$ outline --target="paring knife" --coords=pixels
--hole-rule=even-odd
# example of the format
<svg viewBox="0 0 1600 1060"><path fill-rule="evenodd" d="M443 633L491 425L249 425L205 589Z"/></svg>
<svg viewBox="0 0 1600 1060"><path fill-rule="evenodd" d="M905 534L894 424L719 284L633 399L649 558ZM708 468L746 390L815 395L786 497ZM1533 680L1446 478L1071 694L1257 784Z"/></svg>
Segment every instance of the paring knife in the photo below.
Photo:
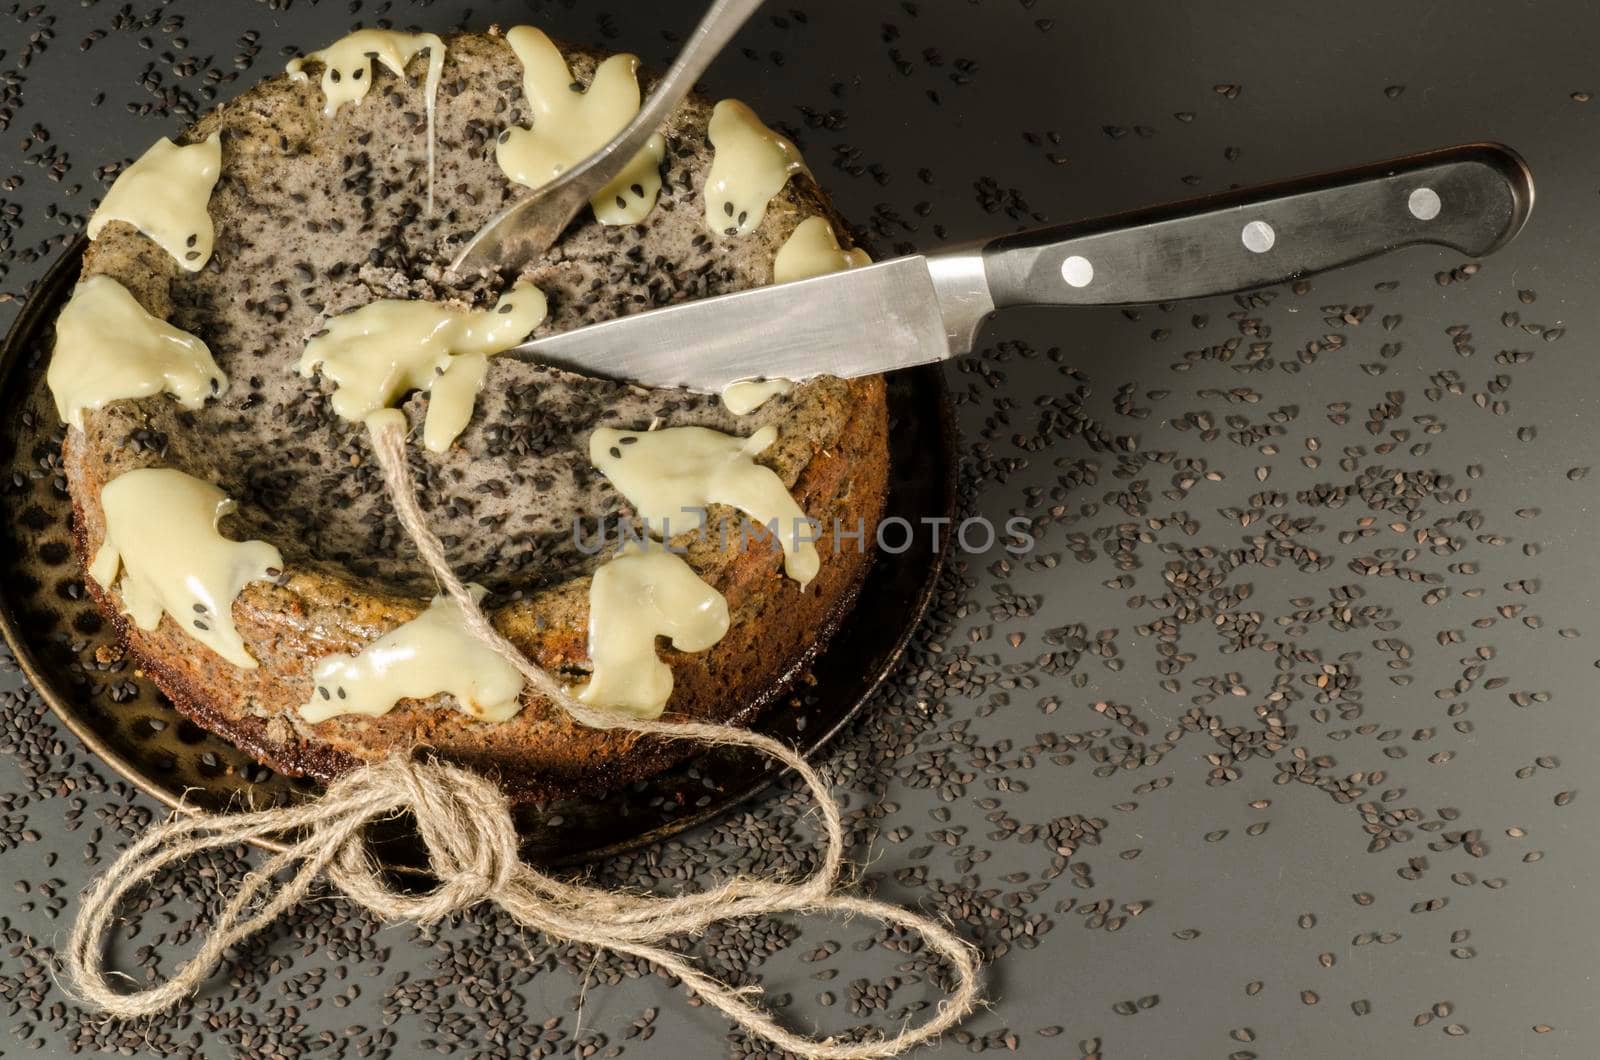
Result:
<svg viewBox="0 0 1600 1060"><path fill-rule="evenodd" d="M1523 228L1535 200L1531 172L1518 154L1502 145L1474 144L1125 214L1004 236L973 247L894 259L838 273L646 311L524 343L506 353L533 361L645 385L716 392L734 381L763 378L851 377L886 372L969 353L982 321L996 309L1024 305L1106 306L1161 302L1223 294L1280 283L1362 260L1407 245L1430 242L1479 258L1503 246Z"/></svg>

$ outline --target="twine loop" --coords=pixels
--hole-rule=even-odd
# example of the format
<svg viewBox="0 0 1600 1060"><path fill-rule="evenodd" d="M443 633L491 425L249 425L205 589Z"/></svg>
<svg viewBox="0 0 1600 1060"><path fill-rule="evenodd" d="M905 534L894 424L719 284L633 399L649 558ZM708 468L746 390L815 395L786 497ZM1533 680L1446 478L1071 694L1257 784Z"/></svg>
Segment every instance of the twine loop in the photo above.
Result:
<svg viewBox="0 0 1600 1060"><path fill-rule="evenodd" d="M373 800L369 820L411 812L427 858L427 867L439 886L423 895L400 892L391 889L360 843L348 842L327 873L331 881L348 896L386 921L412 920L426 925L507 892L521 866L519 855L520 840L502 793L492 782L472 772L442 763L388 759L348 775L353 785L370 789Z"/></svg>
<svg viewBox="0 0 1600 1060"><path fill-rule="evenodd" d="M149 829L84 894L64 960L84 1000L115 1016L127 1018L162 1012L199 989L232 946L259 932L306 897L321 878L384 921L435 922L484 902L493 902L526 928L645 960L674 976L745 1031L794 1054L826 1060L862 1060L896 1055L957 1025L978 1003L976 951L942 922L892 904L838 890L845 836L839 809L818 772L789 747L765 735L723 725L638 719L585 706L499 633L451 568L416 503L400 427L382 419L368 422L372 444L398 518L446 592L460 605L468 630L518 668L531 687L585 725L711 745L736 745L757 749L797 773L815 803L824 840L816 869L799 881L737 875L706 891L667 896L610 891L547 875L520 859L519 838L507 798L493 781L442 761L397 756L358 767L334 781L320 798L295 805L237 814L176 816ZM760 987L725 985L667 942L697 935L714 923L739 917L812 912L868 916L920 936L954 973L953 989L925 1023L852 1042L804 1036L785 1028L757 1004ZM192 957L166 980L127 992L114 986L105 967L105 946L122 903L134 888L154 882L166 868L207 851L273 838L289 843L231 893ZM420 895L394 889L367 845L367 826L408 813L414 818L437 887Z"/></svg>

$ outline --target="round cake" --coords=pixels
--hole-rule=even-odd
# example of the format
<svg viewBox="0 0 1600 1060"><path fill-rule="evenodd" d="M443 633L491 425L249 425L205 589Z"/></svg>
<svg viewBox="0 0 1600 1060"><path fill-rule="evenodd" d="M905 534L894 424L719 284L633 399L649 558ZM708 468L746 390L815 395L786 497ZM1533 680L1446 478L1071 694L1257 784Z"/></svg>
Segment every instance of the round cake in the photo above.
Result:
<svg viewBox="0 0 1600 1060"><path fill-rule="evenodd" d="M395 406L411 431L406 448L420 503L455 572L484 589L484 609L521 651L596 706L740 724L784 693L851 603L864 575L888 480L887 419L882 379L772 384L760 404L579 376L495 353L522 340L657 307L848 266L864 259L793 149L736 102L690 99L676 109L659 139L544 257L516 274L452 275L448 265L475 230L551 173L605 141L638 106L633 60L558 47L524 29L445 37L364 30L246 92L125 171L95 217L79 287L60 322L50 381L70 430L64 457L88 586L136 663L184 713L282 772L327 779L361 762L422 747L496 776L518 798L602 789L646 775L687 750L673 743L584 728L518 682L494 695L469 646L450 638L435 582L394 517L362 418ZM709 502L699 529L667 532L669 549L628 531L659 504L623 478L648 448L676 474L702 450L788 497L818 527L815 573L803 569L793 544L749 529L772 513ZM361 375L390 345L411 349L432 320L430 369L420 374ZM642 636L653 658L599 675L599 643ZM734 152L755 150L783 181L775 192L733 169ZM403 642L430 646L410 676L384 666L382 649ZM197 221L189 185L214 180ZM699 633L678 622L670 606L694 607ZM640 686L659 659L665 688ZM127 364L158 365L127 384Z"/></svg>

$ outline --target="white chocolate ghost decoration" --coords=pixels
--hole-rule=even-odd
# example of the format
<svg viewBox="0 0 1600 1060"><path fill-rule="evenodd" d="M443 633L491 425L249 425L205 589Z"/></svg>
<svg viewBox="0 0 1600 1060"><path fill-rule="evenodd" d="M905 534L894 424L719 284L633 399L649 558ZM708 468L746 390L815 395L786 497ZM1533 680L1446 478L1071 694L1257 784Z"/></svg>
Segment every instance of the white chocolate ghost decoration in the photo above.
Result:
<svg viewBox="0 0 1600 1060"><path fill-rule="evenodd" d="M388 713L402 699L421 701L440 694L449 694L460 712L482 722L506 722L519 711L523 679L518 669L468 631L459 606L447 594L435 596L419 615L367 645L356 655L336 654L321 659L313 670L314 688L309 701L298 709L301 716L312 723L347 714L380 716ZM469 585L475 601L486 595L482 586Z"/></svg>
<svg viewBox="0 0 1600 1060"><path fill-rule="evenodd" d="M432 452L445 452L468 423L487 370L487 357L519 343L545 319L547 306L544 294L530 283L518 283L492 309L474 310L436 302L384 299L328 320L325 329L308 341L299 364L300 375L310 378L318 371L336 386L331 407L343 419L359 422L378 409L392 406L411 390L428 389L430 396L423 434L424 444Z"/></svg>
<svg viewBox="0 0 1600 1060"><path fill-rule="evenodd" d="M726 634L730 621L726 599L709 585L678 555L655 543L630 542L594 572L589 595L588 651L592 666L591 678L575 690L578 699L593 706L622 711L641 718L657 718L670 698L674 682L671 668L656 655L657 637L668 637L676 650L689 653L708 650Z"/></svg>
<svg viewBox="0 0 1600 1060"><path fill-rule="evenodd" d="M100 492L107 533L87 573L108 592L121 571L120 591L124 610L141 630L156 630L164 612L182 631L237 667L253 670L258 665L235 628L231 611L234 600L249 582L270 579L283 566L280 552L271 544L257 540L238 542L223 537L217 528L220 520L237 506L216 486L172 468L147 468L128 471L109 482Z"/></svg>
<svg viewBox="0 0 1600 1060"><path fill-rule="evenodd" d="M108 222L121 221L130 224L166 251L187 271L198 272L210 258L214 244L214 227L209 212L210 197L221 171L220 135L214 132L202 142L182 147L163 137L118 176L86 226L87 237L95 240Z"/></svg>
<svg viewBox="0 0 1600 1060"><path fill-rule="evenodd" d="M771 398L789 393L794 385L791 380L780 378L737 381L726 385L720 393L721 400L728 411L739 416L747 415L757 410Z"/></svg>
<svg viewBox="0 0 1600 1060"><path fill-rule="evenodd" d="M746 235L760 226L771 199L778 194L793 174L807 169L795 145L766 126L746 104L729 98L715 105L707 133L714 149L713 160L706 177L704 196L706 225L713 232L724 235Z"/></svg>
<svg viewBox="0 0 1600 1060"><path fill-rule="evenodd" d="M784 283L831 273L869 264L871 260L865 251L858 249L842 250L829 221L821 217L811 217L801 222L779 250L774 261L774 283Z"/></svg>
<svg viewBox="0 0 1600 1060"><path fill-rule="evenodd" d="M496 160L509 179L532 189L542 186L580 162L610 140L635 116L640 106L636 56L624 54L610 56L598 65L588 89L580 92L561 52L541 30L521 25L506 32L506 40L523 67L523 92L533 120L530 128L512 126L503 132L496 146ZM590 199L597 220L609 226L640 222L654 206L661 186L660 166L665 152L665 139L658 133L638 152L619 176Z"/></svg>
<svg viewBox="0 0 1600 1060"><path fill-rule="evenodd" d="M293 80L308 80L303 66L311 61L322 64L321 86L325 99L324 114L332 117L344 104L364 101L372 84L372 60L379 62L398 78L404 79L406 65L423 50L429 51L424 89L427 127L428 213L433 211L435 164L435 112L446 47L440 36L429 33L409 33L377 29L362 29L352 33L323 49L289 61L286 70Z"/></svg>
<svg viewBox="0 0 1600 1060"><path fill-rule="evenodd" d="M815 527L772 470L753 460L777 440L777 428L767 425L746 439L701 427L681 427L642 432L600 428L590 434L590 461L605 475L645 522L649 533L659 536L674 526L684 530L701 525L695 514L710 504L727 504L775 533L785 555L785 572L804 588L820 570L820 558L814 543Z"/></svg>
<svg viewBox="0 0 1600 1060"><path fill-rule="evenodd" d="M84 410L96 410L115 400L142 398L162 392L172 393L182 408L194 410L226 389L228 382L203 341L148 313L118 281L106 275L94 275L80 282L56 321L56 338L46 379L62 421L82 430Z"/></svg>

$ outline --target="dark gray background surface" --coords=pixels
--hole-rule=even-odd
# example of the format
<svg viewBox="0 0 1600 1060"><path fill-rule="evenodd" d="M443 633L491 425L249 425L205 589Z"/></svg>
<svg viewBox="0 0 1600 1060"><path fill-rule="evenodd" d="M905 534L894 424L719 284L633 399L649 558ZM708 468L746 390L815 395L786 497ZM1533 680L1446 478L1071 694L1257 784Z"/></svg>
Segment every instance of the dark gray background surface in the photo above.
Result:
<svg viewBox="0 0 1600 1060"><path fill-rule="evenodd" d="M1586 3L1075 3L1046 0L775 0L706 80L794 132L815 172L881 255L1477 139L1503 139L1524 153L1538 178L1538 206L1524 236L1473 274L1449 253L1418 249L1256 297L1148 309L1009 313L989 328L985 356L953 366L972 510L998 520L1020 510L1040 520L1038 553L1006 566L998 553L960 558L906 667L827 761L851 812L856 861L883 895L947 915L992 957L985 976L991 1004L937 1055L993 1048L1042 1057L1591 1057L1600 1052L1592 882L1597 867L1594 583L1594 340L1600 318L1598 9ZM71 1005L51 968L82 888L156 811L62 734L14 673L0 675L0 877L0 1054L56 1057L75 1049L214 1056L605 1055L699 1057L749 1049L680 989L630 964L522 934L487 911L425 936L323 900L242 954L190 1010L133 1025L110 1024ZM0 3L0 325L105 190L97 167L135 155L198 111L365 19L440 30L530 21L561 37L668 61L696 3L51 2ZM808 921L714 931L700 947L726 975L761 979L797 1025L892 1024L937 994L904 955L873 945L875 925ZM734 865L796 864L808 835L791 788L686 839L607 867L604 879L675 887ZM170 968L205 884L193 876L139 918L140 937ZM206 868L236 875L246 860L228 856Z"/></svg>

